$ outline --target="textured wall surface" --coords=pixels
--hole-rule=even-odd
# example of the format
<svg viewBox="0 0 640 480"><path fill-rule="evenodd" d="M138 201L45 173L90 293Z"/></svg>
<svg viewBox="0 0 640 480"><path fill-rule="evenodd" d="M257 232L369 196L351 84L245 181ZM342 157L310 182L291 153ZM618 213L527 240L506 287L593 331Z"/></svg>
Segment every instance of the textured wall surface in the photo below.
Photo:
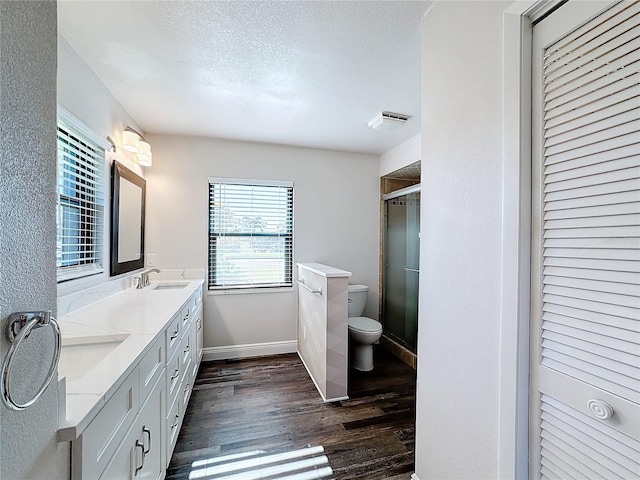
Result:
<svg viewBox="0 0 640 480"><path fill-rule="evenodd" d="M439 2L423 19L422 107L423 111L422 164L421 266L416 435L416 472L421 480L497 478L498 474L499 362L501 296L502 87L502 14L509 2L478 1Z"/></svg>
<svg viewBox="0 0 640 480"><path fill-rule="evenodd" d="M52 1L25 2L0 2L0 56L0 83L2 90L0 101L0 314L3 333L7 315L15 311L56 308L55 246L56 147L55 140L56 112L56 3ZM0 478L7 479L61 477L60 471L56 472L57 386L55 381L39 402L23 412L14 412L1 405L0 445L1 451ZM34 332L17 354L17 362L10 380L18 400L24 402L38 389L48 369L52 356L52 331L44 328ZM5 358L9 347L2 333L0 337L0 357Z"/></svg>

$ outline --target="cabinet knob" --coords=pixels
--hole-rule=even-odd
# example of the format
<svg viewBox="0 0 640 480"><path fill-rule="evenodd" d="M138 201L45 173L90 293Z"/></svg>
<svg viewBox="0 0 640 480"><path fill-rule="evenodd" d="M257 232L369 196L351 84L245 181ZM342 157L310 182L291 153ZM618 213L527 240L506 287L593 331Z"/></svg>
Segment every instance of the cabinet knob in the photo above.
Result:
<svg viewBox="0 0 640 480"><path fill-rule="evenodd" d="M601 420L607 420L611 418L614 414L614 409L606 402L602 400L594 399L590 399L587 403L588 408L595 417Z"/></svg>

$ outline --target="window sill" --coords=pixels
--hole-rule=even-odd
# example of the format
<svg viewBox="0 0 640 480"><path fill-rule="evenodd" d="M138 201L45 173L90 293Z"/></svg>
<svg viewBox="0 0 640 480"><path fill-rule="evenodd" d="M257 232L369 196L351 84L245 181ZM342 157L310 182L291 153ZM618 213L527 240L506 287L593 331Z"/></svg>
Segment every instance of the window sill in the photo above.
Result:
<svg viewBox="0 0 640 480"><path fill-rule="evenodd" d="M256 294L263 294L282 293L293 292L295 288L291 287L278 287L276 288L257 288L235 289L208 290L206 294L210 296L229 295Z"/></svg>

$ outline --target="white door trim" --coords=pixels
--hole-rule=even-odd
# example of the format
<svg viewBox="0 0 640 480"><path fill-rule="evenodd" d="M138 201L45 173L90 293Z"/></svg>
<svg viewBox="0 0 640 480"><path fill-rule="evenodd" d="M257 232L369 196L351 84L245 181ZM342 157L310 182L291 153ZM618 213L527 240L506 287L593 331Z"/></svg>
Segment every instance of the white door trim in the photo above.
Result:
<svg viewBox="0 0 640 480"><path fill-rule="evenodd" d="M503 94L502 250L500 347L498 443L498 456L499 478L510 479L528 479L528 429L529 345L531 220L531 62L532 20L540 18L555 8L561 2L545 0L518 0L504 11L503 22Z"/></svg>

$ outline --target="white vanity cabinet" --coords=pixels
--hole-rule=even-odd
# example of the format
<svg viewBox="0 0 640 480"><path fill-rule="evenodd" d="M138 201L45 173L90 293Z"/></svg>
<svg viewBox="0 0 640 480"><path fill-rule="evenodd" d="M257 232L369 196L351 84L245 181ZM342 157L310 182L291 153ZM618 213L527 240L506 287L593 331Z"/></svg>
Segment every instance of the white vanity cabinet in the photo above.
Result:
<svg viewBox="0 0 640 480"><path fill-rule="evenodd" d="M197 371L196 361L199 365L200 358L196 358L197 347L196 343L198 325L201 325L202 299L200 291L194 293L185 307L181 310L181 340L180 345L176 350L167 365L168 404L169 408L165 419L166 431L166 466L168 466L186 410ZM196 321L200 317L200 322Z"/></svg>
<svg viewBox="0 0 640 480"><path fill-rule="evenodd" d="M202 328L202 293L199 287L181 306L153 339L150 347L146 347L133 364L133 368L127 368L126 378L118 380L119 386L76 438L71 441L71 480L92 480L96 479L163 480L171 457L190 395L201 354L198 354L198 333Z"/></svg>

